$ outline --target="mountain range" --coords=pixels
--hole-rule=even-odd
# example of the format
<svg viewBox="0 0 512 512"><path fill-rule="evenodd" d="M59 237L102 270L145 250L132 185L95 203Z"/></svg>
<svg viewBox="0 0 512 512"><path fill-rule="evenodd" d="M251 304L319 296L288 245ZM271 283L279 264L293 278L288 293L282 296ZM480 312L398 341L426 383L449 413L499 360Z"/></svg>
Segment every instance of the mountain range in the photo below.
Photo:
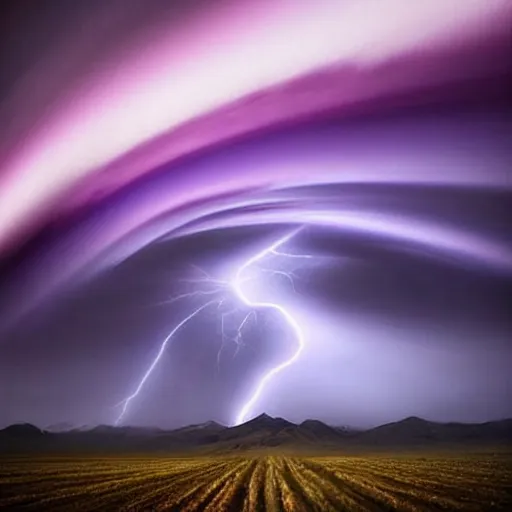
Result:
<svg viewBox="0 0 512 512"><path fill-rule="evenodd" d="M263 414L245 423L234 427L227 427L212 421L171 430L143 427L118 427L103 425L87 429L74 429L62 424L51 430L43 430L31 424L14 424L0 431L0 453L39 452L53 453L64 452L187 452L198 450L208 453L244 451L258 449L296 449L314 451L338 451L366 448L372 449L387 448L397 449L419 447L512 445L512 419L477 424L457 423L439 423L413 417L366 430L354 430L342 427L332 427L320 421L311 419L298 424Z"/></svg>

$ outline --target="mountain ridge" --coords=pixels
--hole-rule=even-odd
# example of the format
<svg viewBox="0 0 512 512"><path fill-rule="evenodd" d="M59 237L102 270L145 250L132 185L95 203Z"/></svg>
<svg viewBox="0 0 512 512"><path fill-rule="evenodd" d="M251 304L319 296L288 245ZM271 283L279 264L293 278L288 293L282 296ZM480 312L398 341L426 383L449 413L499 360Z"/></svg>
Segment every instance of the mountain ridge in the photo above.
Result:
<svg viewBox="0 0 512 512"><path fill-rule="evenodd" d="M435 446L451 444L512 444L512 418L481 423L434 422L413 416L365 430L352 430L334 427L315 419L309 419L297 424L282 418L262 414L242 424L230 427L211 421L170 430L146 427L99 425L88 430L73 429L66 431L48 431L27 423L10 425L0 431L0 452L33 451L54 452L67 451L146 451L171 452L204 449L212 451L242 451L258 449L274 449L280 447L321 448L339 450L352 447L392 447Z"/></svg>

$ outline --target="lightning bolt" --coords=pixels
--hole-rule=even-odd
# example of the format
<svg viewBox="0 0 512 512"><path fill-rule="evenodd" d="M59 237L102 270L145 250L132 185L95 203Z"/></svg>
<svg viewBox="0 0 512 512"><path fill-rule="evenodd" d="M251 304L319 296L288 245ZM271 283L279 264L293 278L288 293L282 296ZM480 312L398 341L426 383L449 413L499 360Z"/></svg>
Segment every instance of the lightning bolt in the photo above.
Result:
<svg viewBox="0 0 512 512"><path fill-rule="evenodd" d="M294 331L297 339L297 348L294 354L287 360L275 367L269 370L261 379L253 393L244 405L238 414L235 421L236 425L243 423L248 415L250 411L261 395L268 382L277 374L295 362L300 355L304 347L304 339L302 331L299 325L293 316L282 306L278 304L270 302L260 302L251 300L243 290L244 274L249 268L265 258L268 254L278 254L277 249L284 244L299 232L303 228L301 227L278 240L268 247L250 258L239 267L232 284L236 294L243 303L252 308L263 308L272 309L279 312L285 319ZM286 253L280 253L282 256Z"/></svg>
<svg viewBox="0 0 512 512"><path fill-rule="evenodd" d="M134 392L121 402L119 405L122 405L122 409L120 414L115 422L115 425L119 425L122 421L128 409L130 403L134 398L138 396L147 380L160 360L169 342L180 329L203 310L213 304L219 302L216 300L212 300L199 307L178 323L175 327L167 336L162 343L160 349L155 358L142 378Z"/></svg>
<svg viewBox="0 0 512 512"><path fill-rule="evenodd" d="M234 358L238 353L240 349L240 348L243 344L242 337L243 339L243 331L245 326L248 322L251 317L255 315L255 311L253 310L246 314L246 315L239 326L234 340L237 347L235 351Z"/></svg>
<svg viewBox="0 0 512 512"><path fill-rule="evenodd" d="M297 342L297 348L294 353L289 359L267 371L260 380L252 394L242 407L236 418L235 424L243 423L249 415L251 410L263 392L266 385L274 376L295 362L304 348L304 339L302 331L298 323L290 312L286 308L279 304L271 302L263 302L252 300L243 289L244 283L257 278L253 276L246 276L251 267L256 266L259 272L266 272L288 278L295 292L293 273L281 270L261 268L259 264L270 255L278 257L295 258L312 258L312 255L291 254L277 250L300 231L302 226L279 239L261 251L251 257L239 266L233 280L229 281L214 278L199 267L193 266L202 276L195 279L188 279L182 280L188 283L213 285L212 289L194 291L178 295L158 304L169 304L187 298L192 298L200 296L218 295L225 291L225 296L219 297L206 302L180 321L162 342L159 351L137 386L134 392L117 405L123 407L114 425L119 425L123 420L129 408L131 402L139 395L148 379L159 362L169 343L178 332L189 322L210 305L217 304L217 310L234 294L244 307L249 309L240 323L232 340L237 346L234 354L235 358L243 344L243 332L252 316L256 320L256 310L261 309L270 309L278 312L284 318L295 334ZM225 318L241 310L240 306L220 314L222 340L217 356L217 367L219 371L221 355L227 338L225 327Z"/></svg>

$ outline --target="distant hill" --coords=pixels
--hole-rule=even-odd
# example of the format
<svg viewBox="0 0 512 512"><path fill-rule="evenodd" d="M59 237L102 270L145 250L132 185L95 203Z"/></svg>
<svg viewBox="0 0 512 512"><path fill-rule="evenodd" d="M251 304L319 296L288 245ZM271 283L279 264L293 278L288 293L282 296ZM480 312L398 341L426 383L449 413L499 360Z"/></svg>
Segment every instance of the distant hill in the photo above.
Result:
<svg viewBox="0 0 512 512"><path fill-rule="evenodd" d="M181 432L200 431L217 432L225 429L226 427L214 421L209 421L204 423L198 424L194 424L176 429L175 428L174 432Z"/></svg>
<svg viewBox="0 0 512 512"><path fill-rule="evenodd" d="M368 445L402 446L415 445L459 443L494 443L512 442L512 420L506 420L490 422L480 424L450 423L431 422L417 417L410 417L400 421L387 424L362 432L357 438L357 443Z"/></svg>
<svg viewBox="0 0 512 512"><path fill-rule="evenodd" d="M318 441L322 442L331 441L336 441L343 438L344 439L351 437L351 433L345 430L329 426L322 422L321 421L309 419L300 424L300 428L311 441Z"/></svg>
<svg viewBox="0 0 512 512"><path fill-rule="evenodd" d="M282 418L273 418L265 414L263 414L241 425L229 428L220 433L218 442L222 444L222 447L233 449L244 450L252 448L270 447L299 443L304 441L297 429L297 425Z"/></svg>
<svg viewBox="0 0 512 512"><path fill-rule="evenodd" d="M354 447L383 448L409 448L414 446L479 445L489 445L512 444L512 419L476 424L450 423L437 423L415 417L411 417L364 431L358 431L330 426L318 420L307 420L298 425L281 418L275 418L263 414L239 426L227 427L213 421L172 430L154 428L101 425L87 430L73 429L68 431L48 432L29 424L12 425L0 431L0 453L35 452L55 453L64 452L79 452L83 453L100 452L185 452L198 449L210 452L239 451L280 448L298 448L308 450L347 450Z"/></svg>
<svg viewBox="0 0 512 512"><path fill-rule="evenodd" d="M15 424L11 425L0 431L0 435L13 439L17 438L22 439L27 439L38 438L44 435L44 431L33 425L28 423L21 424Z"/></svg>
<svg viewBox="0 0 512 512"><path fill-rule="evenodd" d="M66 422L62 422L54 424L48 426L43 430L45 430L49 432L64 432L69 431L75 429L75 427L73 424Z"/></svg>

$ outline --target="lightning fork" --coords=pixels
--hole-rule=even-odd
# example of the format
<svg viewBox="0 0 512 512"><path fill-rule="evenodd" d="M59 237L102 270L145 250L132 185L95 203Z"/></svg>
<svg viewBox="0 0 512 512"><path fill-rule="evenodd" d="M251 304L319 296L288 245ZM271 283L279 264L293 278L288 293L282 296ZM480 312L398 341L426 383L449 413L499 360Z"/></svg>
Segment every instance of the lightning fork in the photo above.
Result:
<svg viewBox="0 0 512 512"><path fill-rule="evenodd" d="M278 248L284 244L299 232L302 228L302 226L278 240L266 248L247 260L239 267L232 284L236 294L243 303L249 307L257 309L262 308L273 309L279 312L285 319L295 333L297 341L297 349L291 357L279 365L274 367L263 376L250 397L243 406L236 417L235 424L237 425L244 422L250 411L261 395L267 383L277 374L295 362L300 355L305 345L303 333L299 325L293 316L282 306L275 303L254 301L249 298L242 289L242 285L245 280L243 277L244 272L270 254L275 254ZM285 252L280 254L284 256Z"/></svg>
<svg viewBox="0 0 512 512"><path fill-rule="evenodd" d="M168 343L181 328L204 309L213 304L218 302L218 300L213 300L204 304L196 309L177 324L173 330L169 333L162 343L158 352L155 358L143 376L134 392L122 401L119 405L122 405L122 409L120 414L114 424L118 425L122 422L127 411L130 403L133 399L137 397L140 392L164 353Z"/></svg>

